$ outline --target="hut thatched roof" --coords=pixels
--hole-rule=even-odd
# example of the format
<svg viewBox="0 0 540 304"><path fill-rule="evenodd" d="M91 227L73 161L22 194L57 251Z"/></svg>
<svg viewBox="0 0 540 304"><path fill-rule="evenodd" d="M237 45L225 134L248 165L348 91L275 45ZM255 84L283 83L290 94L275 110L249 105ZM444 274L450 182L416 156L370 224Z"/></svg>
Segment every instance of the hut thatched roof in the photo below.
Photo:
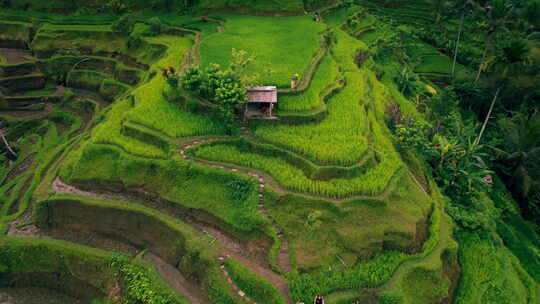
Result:
<svg viewBox="0 0 540 304"><path fill-rule="evenodd" d="M256 87L251 87L247 88L248 94L248 102L263 103L276 103L277 101L277 87L275 86L260 86Z"/></svg>

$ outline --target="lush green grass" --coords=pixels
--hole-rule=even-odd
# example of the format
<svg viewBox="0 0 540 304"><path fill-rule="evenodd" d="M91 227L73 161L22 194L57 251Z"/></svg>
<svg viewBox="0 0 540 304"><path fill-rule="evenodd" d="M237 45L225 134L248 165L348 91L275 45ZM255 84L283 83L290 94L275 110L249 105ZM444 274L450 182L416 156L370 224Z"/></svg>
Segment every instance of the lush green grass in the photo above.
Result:
<svg viewBox="0 0 540 304"><path fill-rule="evenodd" d="M537 234L532 228L530 224L522 219L518 214L508 214L504 221L497 221L497 231L503 240L505 245L520 261L523 267L533 279L540 283L540 252L538 251L540 247L540 240L536 238Z"/></svg>
<svg viewBox="0 0 540 304"><path fill-rule="evenodd" d="M536 292L537 285L520 264L518 259L514 256L503 246L495 240L490 239L489 235L485 233L466 233L464 232L459 234L460 250L460 262L462 269L462 275L456 299L456 303L517 303L534 303L538 300Z"/></svg>
<svg viewBox="0 0 540 304"><path fill-rule="evenodd" d="M152 160L127 154L112 146L88 143L70 156L62 170L62 176L66 181L81 183L95 181L105 184L118 181L127 187L143 188L156 193L161 197L172 202L188 207L202 210L220 218L234 228L247 234L264 231L267 224L266 219L257 212L257 190L254 184L248 178L221 170L197 166L183 160L178 156L174 155L171 159L163 160ZM246 184L246 189L238 190L234 187L237 183Z"/></svg>
<svg viewBox="0 0 540 304"><path fill-rule="evenodd" d="M420 267L415 267L408 272L404 277L403 292L410 300L408 303L417 303L419 304L424 303L426 304L435 303L449 296L448 290L451 282L440 270L433 270ZM429 285L429 289L425 287Z"/></svg>
<svg viewBox="0 0 540 304"><path fill-rule="evenodd" d="M97 53L102 52L115 52L130 56L135 58L142 63L150 64L161 58L165 50L164 46L148 42L148 40L143 40L143 45L138 48L128 48L127 45L128 36L122 33L112 32L110 24L84 25L51 24L47 23L39 29L32 43L32 48L39 58L51 56L58 53L73 55L79 55L82 49L87 52ZM134 28L132 35L144 34L148 32L148 26L141 23L137 23Z"/></svg>
<svg viewBox="0 0 540 304"><path fill-rule="evenodd" d="M342 25L348 17L352 15L361 11L362 11L362 7L355 5L350 6L352 7L346 8L342 8L333 10L327 14L323 16L323 19L325 23L332 27L337 27Z"/></svg>
<svg viewBox="0 0 540 304"><path fill-rule="evenodd" d="M157 17L163 22L170 25L199 31L201 32L203 39L208 35L218 32L218 24L214 22L206 21L206 22L200 19L193 16L187 16L189 15L181 16L174 14L169 13L167 14L159 14L151 13L143 16L148 19L153 17Z"/></svg>
<svg viewBox="0 0 540 304"><path fill-rule="evenodd" d="M295 192L305 193L334 198L344 198L359 194L374 195L380 194L388 186L389 180L393 175L391 174L386 178L382 179L383 183L379 183L366 177L373 175L375 171L382 171L375 169L368 169L366 175L347 176L340 176L327 180L319 180L310 178L303 170L291 164L285 160L275 157L263 155L253 152L243 151L234 145L222 144L224 145L209 145L200 147L195 152L195 156L203 158L228 163L232 163L240 166L257 169L267 173L275 179L283 187Z"/></svg>
<svg viewBox="0 0 540 304"><path fill-rule="evenodd" d="M158 158L165 158L169 151L165 151L153 145L146 144L130 137L124 136L121 132L122 124L124 119L124 115L132 108L130 104L127 100L123 100L114 104L108 112L105 121L94 128L92 134L91 142L96 143L102 143L116 145L133 154L147 157Z"/></svg>
<svg viewBox="0 0 540 304"><path fill-rule="evenodd" d="M420 73L428 73L447 74L451 74L452 68L452 60L446 56L442 55L434 55L432 56L425 56L421 57L421 61L419 65L415 68L415 72ZM463 76L467 74L467 70L462 65L456 64L456 74L459 76Z"/></svg>
<svg viewBox="0 0 540 304"><path fill-rule="evenodd" d="M258 303L267 304L285 304L285 300L281 294L276 290L274 286L267 281L251 271L240 263L234 260L227 260L225 264L226 268L236 285L247 294L247 295Z"/></svg>
<svg viewBox="0 0 540 304"><path fill-rule="evenodd" d="M367 90L366 83L362 77L352 77L347 77L347 83L344 89L329 100L327 106L329 114L322 122L310 124L290 126L286 125L268 126L260 126L255 131L256 136L266 141L299 153L318 163L327 164L350 165L359 161L368 148L368 141L366 137L368 130L368 126L365 108L362 104L366 102L362 96Z"/></svg>
<svg viewBox="0 0 540 304"><path fill-rule="evenodd" d="M261 17L226 15L221 17L226 20L224 32L210 35L201 43L201 58L203 66L207 66L211 63L216 63L226 67L232 58L231 52L233 48L246 51L255 57L256 63L261 66L257 72L261 73L260 83L266 85L277 85L281 87L289 87L291 77L298 72L301 76L320 47L320 33L324 28L323 24L314 22L310 16L286 17ZM266 72L271 69L270 75Z"/></svg>
<svg viewBox="0 0 540 304"><path fill-rule="evenodd" d="M157 37L146 38L152 43L165 45L168 49L164 56L152 66L152 71L157 73L151 80L132 91L133 104L130 100L123 100L115 104L110 110L105 121L96 127L93 133L92 141L98 143L106 143L118 145L128 152L143 156L158 158L166 158L167 152L159 148L122 135L121 130L123 122L130 120L139 123L173 137L179 137L226 133L224 126L208 117L187 112L182 110L172 101L166 99L163 94L169 87L161 73L161 68L179 67L183 61L184 55L192 45L192 37L161 36Z"/></svg>
<svg viewBox="0 0 540 304"><path fill-rule="evenodd" d="M38 56L46 57L50 54L61 50L82 48L91 50L95 52L103 51L112 52L112 51L125 50L125 42L127 38L125 35L115 33L110 30L110 26L106 25L75 25L71 26L63 25L56 25L44 24L38 31L32 43L32 48L37 52Z"/></svg>
<svg viewBox="0 0 540 304"><path fill-rule="evenodd" d="M41 182L50 165L58 158L64 148L72 144L72 141L68 140L73 133L81 127L81 118L70 113L53 110L46 116L29 121L25 121L18 123L11 122L11 127L7 135L8 139L13 136L18 139L19 151L20 158L11 166L11 170L15 170L27 157L31 156L32 160L31 165L23 172L15 178L9 181L5 181L0 189L0 199L2 203L0 206L0 235L5 234L9 228L9 223L24 214L34 198L34 193L36 189Z"/></svg>
<svg viewBox="0 0 540 304"><path fill-rule="evenodd" d="M163 92L169 88L159 69L162 68L174 67L178 68L182 62L185 54L192 45L192 37L186 37L182 38L171 36L163 36L155 38L148 38L151 42L163 44L168 46L168 50L165 56L152 67L158 73L152 80L133 91L135 102L133 109L125 114L128 120L132 120L162 132L172 137L184 137L205 135L220 134L226 133L226 129L223 124L207 116L199 115L184 111L180 107L164 97Z"/></svg>
<svg viewBox="0 0 540 304"><path fill-rule="evenodd" d="M104 275L108 272L108 259L112 258L112 253L57 240L47 239L25 238L14 238L2 237L0 240L0 257L0 269L4 272L10 273L29 272L43 272L66 271L73 274L86 275L88 280L92 274L97 278ZM85 273L80 271L85 269L94 268L93 273Z"/></svg>
<svg viewBox="0 0 540 304"><path fill-rule="evenodd" d="M197 3L198 7L205 9L221 9L225 8L244 11L246 9L251 12L270 12L287 11L298 12L303 11L304 7L303 1L297 0L235 0L231 1L219 0L202 0Z"/></svg>
<svg viewBox="0 0 540 304"><path fill-rule="evenodd" d="M414 56L415 58L422 57L428 55L434 56L439 55L441 55L439 51L434 47L428 44L421 41L413 40L411 39L408 43L408 48L407 48L411 56Z"/></svg>
<svg viewBox="0 0 540 304"><path fill-rule="evenodd" d="M338 75L338 70L332 58L327 55L322 61L318 67L308 89L304 92L300 94L288 95L283 95L279 97L278 107L280 111L308 111L323 106L322 94L328 86L335 82Z"/></svg>
<svg viewBox="0 0 540 304"><path fill-rule="evenodd" d="M417 222L425 221L431 207L431 200L425 197L421 191L410 180L404 179L402 184L388 200L365 199L352 201L336 205L326 201L310 199L289 195L278 197L273 192L267 193L267 207L273 217L284 231L293 255L293 262L299 269L309 271L342 265L342 260L348 267L391 248L404 251L415 246L413 240ZM382 241L386 242L386 246L383 250Z"/></svg>
<svg viewBox="0 0 540 304"><path fill-rule="evenodd" d="M313 295L318 294L326 294L336 290L346 290L350 289L359 290L380 285L390 278L393 272L402 261L406 258L406 254L391 251L387 251L373 259L358 264L350 268L341 268L324 271L314 274L302 274L294 273L289 276L289 287L293 300L308 303L313 299Z"/></svg>
<svg viewBox="0 0 540 304"><path fill-rule="evenodd" d="M311 192L331 196L344 197L353 193L378 194L385 190L395 173L403 164L393 146L390 133L383 124L386 100L384 86L371 74L365 70L360 70L350 61L361 44L339 31L337 45L331 49L346 71L345 77L347 83L344 89L328 101L328 117L321 122L302 125L263 125L256 128L255 135L264 140L281 147L297 152L318 163L328 164L351 165L360 160L368 148L368 135L371 139L372 147L380 161L379 165L369 170L363 176L344 180L336 179L326 182L308 181L298 169L293 168L282 161L258 155L235 156L237 152L230 149L226 151L204 151L206 157L254 167L267 172L272 175L281 183L292 189Z"/></svg>

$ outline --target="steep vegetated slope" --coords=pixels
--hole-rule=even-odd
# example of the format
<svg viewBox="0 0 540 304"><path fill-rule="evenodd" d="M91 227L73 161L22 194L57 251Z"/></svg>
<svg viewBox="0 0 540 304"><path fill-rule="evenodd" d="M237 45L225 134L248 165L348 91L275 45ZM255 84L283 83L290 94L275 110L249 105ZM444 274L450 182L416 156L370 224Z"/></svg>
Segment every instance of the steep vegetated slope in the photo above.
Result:
<svg viewBox="0 0 540 304"><path fill-rule="evenodd" d="M149 14L114 17L74 16L4 11L0 15L5 32L0 38L1 127L4 144L0 208L0 274L0 298L18 298L20 288L36 294L43 287L84 303L310 303L316 294L324 295L328 303L538 303L540 264L535 228L521 218L514 202L497 178L492 188L478 193L474 214L461 210L424 157L405 144L399 130L405 120L431 124L431 114L421 102L442 92L451 74L451 61L448 55L411 34L398 39L403 31L387 16L398 16L405 23L431 20L423 2L391 9L368 2L339 3L320 11L320 22L315 16L273 17L231 15L231 9L263 15L296 14L314 1L188 1L192 7L227 11L201 17ZM184 88L181 77L190 67L201 66L204 71L215 62L225 68L238 58L231 49L244 50L253 57L259 84L279 86L278 119L243 121L238 110L238 121L226 122L216 103ZM36 1L13 3L12 8L73 11L72 2L54 1L46 8ZM133 10L152 7L184 8L185 2L121 2ZM422 94L412 95L403 80L404 67L424 76L413 83ZM406 55L420 60L403 62L393 40L407 44ZM474 72L466 65L458 65L457 74L466 77ZM289 89L291 77L298 73L299 88ZM87 2L88 12L99 9L99 2Z"/></svg>

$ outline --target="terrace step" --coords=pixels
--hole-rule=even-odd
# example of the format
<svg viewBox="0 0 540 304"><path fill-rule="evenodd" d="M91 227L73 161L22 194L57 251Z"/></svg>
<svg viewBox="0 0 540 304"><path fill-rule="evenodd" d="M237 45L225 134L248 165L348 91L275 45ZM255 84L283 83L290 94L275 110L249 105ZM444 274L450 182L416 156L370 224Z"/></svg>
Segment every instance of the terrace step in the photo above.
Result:
<svg viewBox="0 0 540 304"><path fill-rule="evenodd" d="M6 77L19 76L25 75L33 73L37 71L37 67L35 63L33 62L25 62L23 63L12 64L2 65L0 66L3 72L3 73L2 77ZM1 50L0 53L1 55Z"/></svg>
<svg viewBox="0 0 540 304"><path fill-rule="evenodd" d="M34 73L30 74L21 76L16 76L0 78L0 85L6 88L11 91L18 92L16 91L31 90L37 90L45 88L45 78L44 74L40 73Z"/></svg>
<svg viewBox="0 0 540 304"><path fill-rule="evenodd" d="M164 261L156 255L150 252L145 254L144 258L154 265L157 271L169 285L173 289L179 294L183 296L189 300L189 303L196 304L208 304L212 302L201 292L200 288L186 279L178 269Z"/></svg>
<svg viewBox="0 0 540 304"><path fill-rule="evenodd" d="M8 65L9 64L17 64L32 61L33 56L31 51L25 48L27 47L25 46L18 48L9 48L3 47L0 43L0 55L6 59Z"/></svg>
<svg viewBox="0 0 540 304"><path fill-rule="evenodd" d="M45 109L45 107L44 103L35 103L31 104L25 103L21 103L17 104L10 104L7 106L1 108L0 111L41 111Z"/></svg>
<svg viewBox="0 0 540 304"><path fill-rule="evenodd" d="M12 96L4 97L4 100L7 101L10 106L15 106L23 104L49 103L56 103L61 101L62 97L61 95L54 94L50 94L50 95L28 96Z"/></svg>
<svg viewBox="0 0 540 304"><path fill-rule="evenodd" d="M19 39L2 38L1 40L0 38L0 48L17 49L26 49L27 47L27 42L23 40Z"/></svg>

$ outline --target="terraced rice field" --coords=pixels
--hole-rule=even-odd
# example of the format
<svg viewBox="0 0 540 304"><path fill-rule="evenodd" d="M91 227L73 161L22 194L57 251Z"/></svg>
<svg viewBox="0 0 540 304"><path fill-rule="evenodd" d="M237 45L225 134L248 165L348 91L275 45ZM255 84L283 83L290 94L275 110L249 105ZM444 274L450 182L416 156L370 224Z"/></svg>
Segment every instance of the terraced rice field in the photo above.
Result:
<svg viewBox="0 0 540 304"><path fill-rule="evenodd" d="M140 12L132 33L141 39L139 47L128 47L129 35L112 31L116 16L71 16L0 10L0 24L6 32L0 39L9 51L0 48L1 123L3 133L15 151L1 150L0 187L0 301L26 301L48 291L52 302L186 304L286 303L311 302L315 294L324 294L327 303L450 303L453 295L465 301L482 303L471 290L484 284L469 275L476 269L500 291L506 281L482 263L488 260L509 272L505 300L512 290L520 294L515 303L529 304L537 293L536 268L524 269L513 252L528 258L535 244L524 241L530 231L521 226L518 232L503 222L494 224L510 247L489 256L490 238L475 240L475 234L460 234L463 247L458 247L452 230L454 225L446 213L447 202L421 160L399 148L388 121L389 109L397 105L403 115L424 119L412 100L401 94L391 78L396 62L381 69L367 45L381 34L375 28L381 21L369 13L375 4L328 7L319 23L309 14L286 17L266 17L215 13L199 16ZM229 65L233 48L253 54L261 84L279 86L277 120L242 121L229 125L212 113L208 101L172 87L162 71L172 67L180 75L188 66ZM415 71L421 74L448 74L450 59L425 43L417 41L410 47L421 60ZM301 12L305 6L299 1L256 1L252 7L264 13L283 5L283 15ZM381 13L408 18L431 18L424 2L397 9L381 8ZM248 12L245 3L199 1L209 9L233 7ZM305 88L288 91L292 75L299 74ZM463 288L456 292L460 261L467 273ZM157 34L150 31L157 18L163 23ZM370 55L362 62L357 61L360 49ZM481 295L488 299L492 292L486 287ZM481 258L473 251L485 252Z"/></svg>
<svg viewBox="0 0 540 304"><path fill-rule="evenodd" d="M297 74L302 75L307 68L309 63L319 50L320 33L325 29L323 24L313 22L310 16L302 16L287 18L274 18L243 16L224 15L219 17L225 21L225 31L213 34L204 39L201 45L202 66L207 66L211 63L216 63L225 66L231 61L231 49L244 50L254 57L259 65L257 70L261 75L259 83L272 83L280 87L290 87L290 78Z"/></svg>
<svg viewBox="0 0 540 304"><path fill-rule="evenodd" d="M366 112L361 95L366 90L364 81L358 78L348 79L347 86L328 102L328 117L319 123L296 126L262 126L257 128L254 133L260 139L294 151L305 156L309 159L321 164L350 165L359 161L368 148L368 141L367 137L369 129ZM337 129L341 131L336 133Z"/></svg>

